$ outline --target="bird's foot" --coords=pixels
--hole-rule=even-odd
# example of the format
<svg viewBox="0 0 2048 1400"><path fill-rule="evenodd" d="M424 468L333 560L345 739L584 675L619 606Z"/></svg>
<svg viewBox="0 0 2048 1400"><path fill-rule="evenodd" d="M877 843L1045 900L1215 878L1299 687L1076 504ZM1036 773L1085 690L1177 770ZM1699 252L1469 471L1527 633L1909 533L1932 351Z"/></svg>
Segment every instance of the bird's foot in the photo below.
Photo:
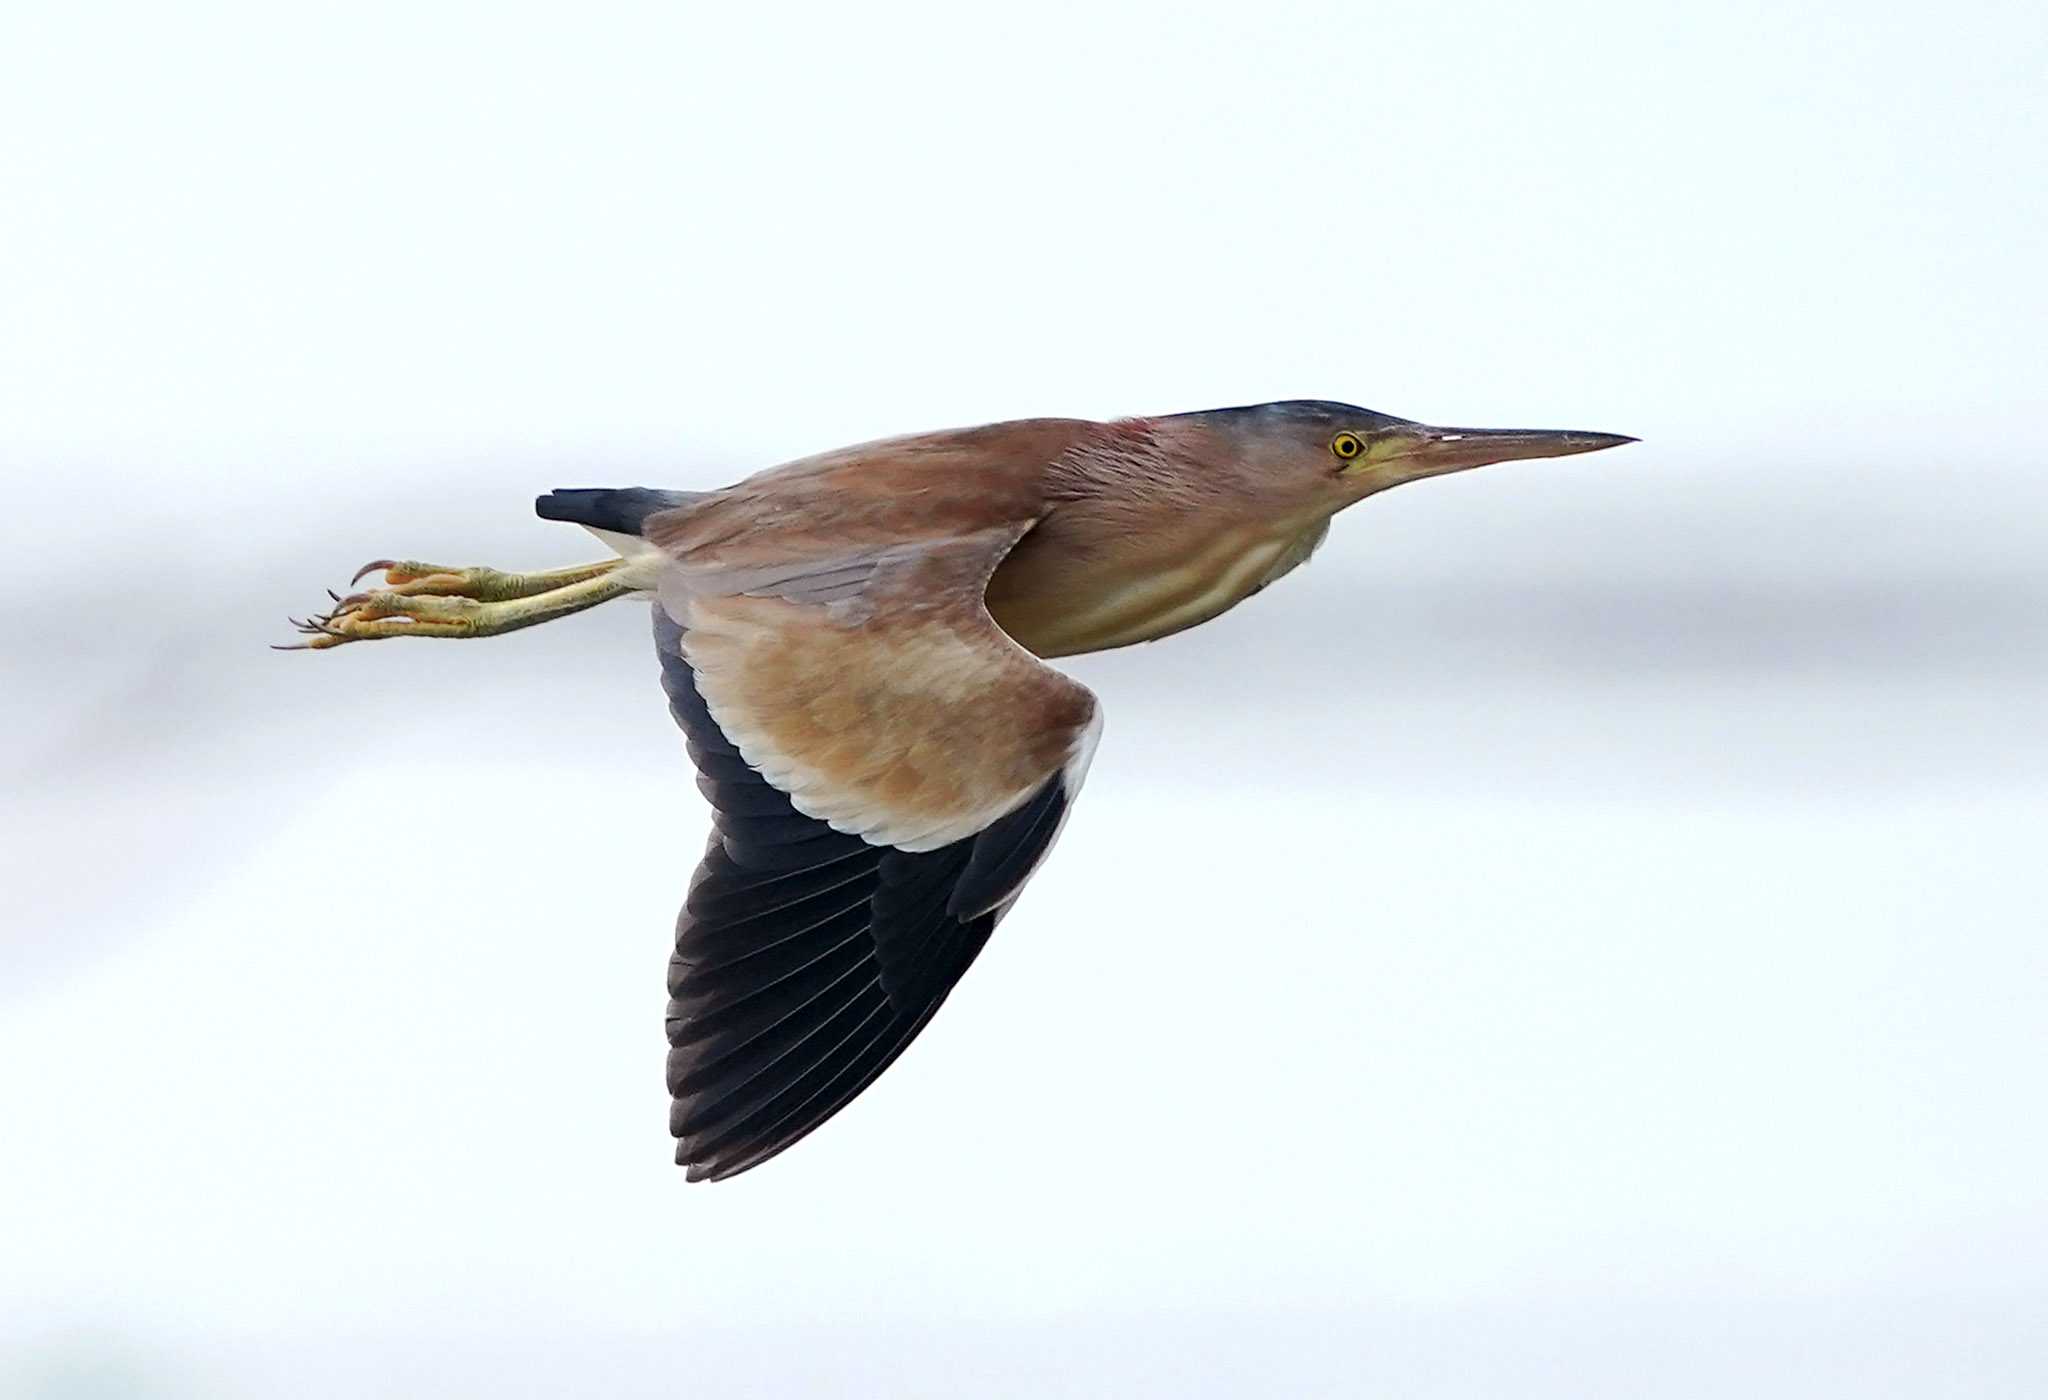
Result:
<svg viewBox="0 0 2048 1400"><path fill-rule="evenodd" d="M325 649L351 642L401 636L469 637L480 635L479 625L491 604L467 596L444 596L422 593L402 594L392 590L372 590L334 599L334 607L326 613L289 620L308 640L278 649Z"/></svg>
<svg viewBox="0 0 2048 1400"><path fill-rule="evenodd" d="M487 636L529 626L589 608L633 589L614 576L624 561L613 559L590 565L522 575L479 566L458 568L411 561L377 560L359 570L350 583L358 583L371 573L383 571L385 585L344 596L329 592L334 607L324 613L289 620L308 639L279 650L322 650L352 642L402 636L465 638Z"/></svg>

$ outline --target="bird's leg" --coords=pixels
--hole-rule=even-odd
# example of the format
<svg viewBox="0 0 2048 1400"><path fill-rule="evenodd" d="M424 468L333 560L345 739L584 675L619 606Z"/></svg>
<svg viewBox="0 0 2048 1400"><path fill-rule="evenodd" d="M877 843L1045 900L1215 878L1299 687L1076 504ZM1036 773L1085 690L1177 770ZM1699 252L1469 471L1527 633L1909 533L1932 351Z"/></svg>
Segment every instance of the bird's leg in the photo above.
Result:
<svg viewBox="0 0 2048 1400"><path fill-rule="evenodd" d="M353 582L378 569L385 573L385 586L337 598L331 612L293 622L309 639L290 649L325 649L351 642L402 636L465 638L489 636L546 622L590 608L643 587L621 574L624 559L612 559L595 564L520 575L482 567L454 568L408 561L379 560L359 570Z"/></svg>
<svg viewBox="0 0 2048 1400"><path fill-rule="evenodd" d="M409 560L378 560L364 566L352 577L351 584L359 583L365 576L381 570L385 576L384 592L402 595L460 596L491 602L528 597L609 573L625 562L617 557L591 564L531 573L510 573L482 566L454 567Z"/></svg>

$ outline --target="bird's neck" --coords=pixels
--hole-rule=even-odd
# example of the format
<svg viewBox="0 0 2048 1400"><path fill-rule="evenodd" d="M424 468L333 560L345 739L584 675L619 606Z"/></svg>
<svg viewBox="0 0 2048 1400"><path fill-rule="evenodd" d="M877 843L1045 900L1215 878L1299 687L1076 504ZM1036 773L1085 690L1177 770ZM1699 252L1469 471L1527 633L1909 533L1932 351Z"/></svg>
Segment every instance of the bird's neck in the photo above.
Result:
<svg viewBox="0 0 2048 1400"><path fill-rule="evenodd" d="M1021 542L992 578L987 595L992 615L1019 643L1040 656L1068 655L1155 640L1214 618L1304 562L1327 534L1331 510L1322 500L1277 509L1258 482L1226 460L1190 460L1188 447L1163 434L1134 431L1119 423L1110 435L1068 456L1050 483L1054 504L1046 519Z"/></svg>

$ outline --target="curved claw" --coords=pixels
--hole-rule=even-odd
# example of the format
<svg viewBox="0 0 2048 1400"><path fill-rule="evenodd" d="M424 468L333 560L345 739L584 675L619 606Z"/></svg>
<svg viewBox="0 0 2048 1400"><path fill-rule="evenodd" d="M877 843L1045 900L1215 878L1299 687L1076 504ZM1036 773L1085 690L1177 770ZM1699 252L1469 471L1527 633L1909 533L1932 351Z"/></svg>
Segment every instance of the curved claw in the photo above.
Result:
<svg viewBox="0 0 2048 1400"><path fill-rule="evenodd" d="M347 643L398 636L453 637L487 636L583 610L631 589L611 577L625 565L619 557L581 566L528 573L510 573L483 566L460 567L381 557L365 564L353 574L347 596L328 588L329 612L288 619L310 642L277 647L281 650L323 649ZM383 581L366 589L354 587L381 570Z"/></svg>

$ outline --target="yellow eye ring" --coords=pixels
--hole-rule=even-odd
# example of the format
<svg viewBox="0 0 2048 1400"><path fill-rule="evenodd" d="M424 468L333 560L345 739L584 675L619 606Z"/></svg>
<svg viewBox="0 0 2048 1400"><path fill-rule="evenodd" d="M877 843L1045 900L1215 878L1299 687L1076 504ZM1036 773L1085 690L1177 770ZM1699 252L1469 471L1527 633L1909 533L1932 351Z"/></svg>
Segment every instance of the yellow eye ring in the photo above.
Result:
<svg viewBox="0 0 2048 1400"><path fill-rule="evenodd" d="M1360 456L1364 450L1364 444L1356 434L1346 431L1337 433L1330 442L1330 450L1340 460L1349 462Z"/></svg>

